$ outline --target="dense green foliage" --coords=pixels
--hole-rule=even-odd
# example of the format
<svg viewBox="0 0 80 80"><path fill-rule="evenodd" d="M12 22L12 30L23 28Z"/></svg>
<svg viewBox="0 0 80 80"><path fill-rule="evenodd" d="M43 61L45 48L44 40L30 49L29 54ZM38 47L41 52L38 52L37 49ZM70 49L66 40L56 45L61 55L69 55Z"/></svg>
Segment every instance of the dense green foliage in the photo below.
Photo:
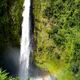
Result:
<svg viewBox="0 0 80 80"><path fill-rule="evenodd" d="M20 43L20 33L21 23L22 15L21 17L22 13L22 10L23 0L0 0L0 51L3 47L4 49L7 45L18 46L20 45L19 41Z"/></svg>
<svg viewBox="0 0 80 80"><path fill-rule="evenodd" d="M21 31L20 28L21 30L22 16L22 12L23 8L22 10L23 6L22 7L23 3L24 0L0 0L0 64L1 67L5 67L3 66L2 66L4 61L3 57L4 56L2 56L4 51L6 50L4 49L8 47L6 46L10 46L19 47L20 43L20 38L21 34L20 36ZM7 76L9 75L5 72L1 70L0 71L0 80L19 80L16 78L17 79L10 77ZM2 62L1 60L2 60L3 60Z"/></svg>
<svg viewBox="0 0 80 80"><path fill-rule="evenodd" d="M80 0L34 0L33 5L33 10L34 18L35 24L34 22L35 27L34 32L34 39L36 43L36 48L34 50L34 59L35 63L38 67L43 68L47 70L57 77L58 80L80 80L80 63Z"/></svg>
<svg viewBox="0 0 80 80"><path fill-rule="evenodd" d="M0 68L0 80L19 80L17 77L15 78L8 76L8 72L7 74L6 71L2 71Z"/></svg>
<svg viewBox="0 0 80 80"><path fill-rule="evenodd" d="M34 0L33 5L34 27L35 25L34 32L34 40L36 45L34 51L34 61L37 66L41 68L43 68L47 70L57 78L57 80L80 80L80 42L80 4L80 0ZM23 0L0 0L0 53L7 45L18 46L19 46L20 38L20 34L21 22L22 18L21 16L22 12L22 8ZM17 79L10 77L8 77L8 74L4 71L0 70L0 80L17 80Z"/></svg>

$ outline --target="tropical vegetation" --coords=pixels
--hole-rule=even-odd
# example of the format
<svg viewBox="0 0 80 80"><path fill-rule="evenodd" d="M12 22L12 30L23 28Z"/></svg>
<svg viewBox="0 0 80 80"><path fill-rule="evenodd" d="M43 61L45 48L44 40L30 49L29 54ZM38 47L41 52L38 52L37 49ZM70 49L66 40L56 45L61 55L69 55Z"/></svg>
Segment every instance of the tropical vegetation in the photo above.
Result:
<svg viewBox="0 0 80 80"><path fill-rule="evenodd" d="M39 67L40 68L44 69L47 71L49 71L49 73L55 76L57 80L80 80L80 42L80 0L33 0L32 3L32 16L34 24L31 26L34 26L34 45L33 58L35 65ZM0 0L0 58L1 56L5 50L6 47L10 45L16 47L20 47L21 26L22 20L22 13L23 9L22 4L23 6L23 0ZM7 73L3 70L3 72L0 68L0 80L18 80L18 78L14 78L12 77ZM0 64L1 66L1 62Z"/></svg>
<svg viewBox="0 0 80 80"><path fill-rule="evenodd" d="M34 22L35 27L34 32L34 41L36 45L34 49L34 60L35 64L39 67L47 70L57 78L57 80L80 80L80 63L80 9L80 0L38 0L34 0L33 4L33 8Z"/></svg>

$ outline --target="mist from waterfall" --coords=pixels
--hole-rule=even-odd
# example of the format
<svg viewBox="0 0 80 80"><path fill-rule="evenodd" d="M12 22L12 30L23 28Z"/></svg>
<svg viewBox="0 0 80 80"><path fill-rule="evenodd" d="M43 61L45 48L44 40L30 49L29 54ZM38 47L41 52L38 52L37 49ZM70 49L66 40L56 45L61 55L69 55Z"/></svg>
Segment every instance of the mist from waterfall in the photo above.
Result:
<svg viewBox="0 0 80 80"><path fill-rule="evenodd" d="M30 31L30 24L29 20L30 8L30 0L25 0L23 6L24 10L23 11L22 17L23 15L22 29L22 34L21 41L21 45L20 58L20 71L19 72L20 80L27 80L28 78L29 62L30 50L29 44L30 46L30 33L29 35Z"/></svg>

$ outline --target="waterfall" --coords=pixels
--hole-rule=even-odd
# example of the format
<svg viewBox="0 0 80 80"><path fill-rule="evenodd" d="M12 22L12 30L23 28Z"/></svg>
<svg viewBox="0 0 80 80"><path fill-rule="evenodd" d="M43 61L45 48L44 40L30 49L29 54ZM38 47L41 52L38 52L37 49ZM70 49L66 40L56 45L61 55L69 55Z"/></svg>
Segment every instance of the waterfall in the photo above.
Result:
<svg viewBox="0 0 80 80"><path fill-rule="evenodd" d="M22 34L21 41L21 45L20 58L20 71L19 72L20 80L27 80L28 78L29 62L30 49L29 44L30 46L30 36L29 35L30 31L29 27L30 28L29 16L30 12L30 0L25 0L23 5L24 9L22 16L23 16L22 29Z"/></svg>
<svg viewBox="0 0 80 80"><path fill-rule="evenodd" d="M20 80L28 80L29 72L29 64L30 50L30 0L25 0L23 6L24 10L23 11L22 17L23 16L22 28L22 32L21 43L20 56L20 63L19 74ZM37 77L39 78L35 77L33 78L32 76L31 80L56 80L54 79L50 79L50 76L46 76L42 77ZM34 71L35 73L35 70Z"/></svg>

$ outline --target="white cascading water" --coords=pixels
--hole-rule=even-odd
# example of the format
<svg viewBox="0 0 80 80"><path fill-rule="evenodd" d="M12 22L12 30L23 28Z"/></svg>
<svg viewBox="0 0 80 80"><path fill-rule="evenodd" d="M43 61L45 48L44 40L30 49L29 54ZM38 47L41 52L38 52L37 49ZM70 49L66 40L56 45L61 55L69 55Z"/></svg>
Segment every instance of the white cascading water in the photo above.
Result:
<svg viewBox="0 0 80 80"><path fill-rule="evenodd" d="M20 77L20 80L28 80L28 76L29 64L30 48L29 46L30 44L30 33L29 35L30 31L30 24L29 20L30 8L30 0L25 0L23 5L24 9L22 16L23 16L22 28L22 32L21 45L20 58L20 69L19 73Z"/></svg>
<svg viewBox="0 0 80 80"><path fill-rule="evenodd" d="M24 9L22 16L23 16L22 29L22 34L21 41L21 45L20 58L20 68L19 72L20 80L28 80L29 73L28 72L29 68L29 64L30 50L30 0L25 0L23 5ZM55 79L50 79L49 75L48 77L47 75L44 79L43 77L41 78L31 78L31 80L53 80Z"/></svg>

